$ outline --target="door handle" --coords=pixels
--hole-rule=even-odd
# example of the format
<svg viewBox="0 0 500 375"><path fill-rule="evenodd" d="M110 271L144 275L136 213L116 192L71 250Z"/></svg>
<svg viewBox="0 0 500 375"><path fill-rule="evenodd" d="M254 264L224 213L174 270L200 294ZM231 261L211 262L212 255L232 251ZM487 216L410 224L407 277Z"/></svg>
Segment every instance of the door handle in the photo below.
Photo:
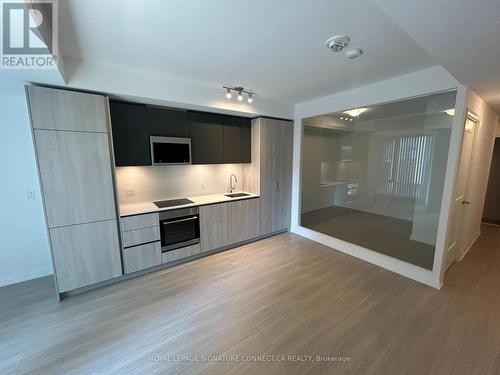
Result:
<svg viewBox="0 0 500 375"><path fill-rule="evenodd" d="M462 201L462 204L465 205L469 205L472 203L469 201Z"/></svg>
<svg viewBox="0 0 500 375"><path fill-rule="evenodd" d="M163 224L165 226L171 224L183 222L190 221L198 219L198 216L195 216L191 217L177 220L169 221L164 221Z"/></svg>

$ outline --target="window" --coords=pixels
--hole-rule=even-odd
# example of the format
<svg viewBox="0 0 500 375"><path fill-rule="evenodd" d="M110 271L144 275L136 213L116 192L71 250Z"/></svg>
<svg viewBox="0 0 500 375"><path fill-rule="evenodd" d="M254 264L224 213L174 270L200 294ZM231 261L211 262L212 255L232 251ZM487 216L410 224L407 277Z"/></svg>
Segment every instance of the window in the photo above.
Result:
<svg viewBox="0 0 500 375"><path fill-rule="evenodd" d="M385 138L382 144L382 153L380 167L380 178L377 187L377 194L389 195L404 198L426 199L428 193L433 135L427 134L428 135L405 136Z"/></svg>

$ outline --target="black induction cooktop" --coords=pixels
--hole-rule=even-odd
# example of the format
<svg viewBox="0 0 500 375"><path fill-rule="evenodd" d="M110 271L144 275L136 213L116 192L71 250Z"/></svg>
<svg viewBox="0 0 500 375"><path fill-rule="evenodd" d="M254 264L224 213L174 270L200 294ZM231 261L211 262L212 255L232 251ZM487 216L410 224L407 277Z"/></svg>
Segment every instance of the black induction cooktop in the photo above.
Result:
<svg viewBox="0 0 500 375"><path fill-rule="evenodd" d="M179 199L175 199L152 202L159 208L163 208L183 205L190 204L194 203L194 202L186 198L183 198Z"/></svg>

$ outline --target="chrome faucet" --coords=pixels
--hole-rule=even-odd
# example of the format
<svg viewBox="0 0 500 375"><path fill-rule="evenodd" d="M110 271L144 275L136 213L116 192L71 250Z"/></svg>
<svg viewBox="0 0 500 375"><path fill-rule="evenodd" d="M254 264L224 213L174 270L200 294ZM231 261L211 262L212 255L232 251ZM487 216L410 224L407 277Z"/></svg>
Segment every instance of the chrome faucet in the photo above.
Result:
<svg viewBox="0 0 500 375"><path fill-rule="evenodd" d="M230 193L234 193L232 192L236 189L237 179L236 175L232 174L230 176L229 183L229 187Z"/></svg>

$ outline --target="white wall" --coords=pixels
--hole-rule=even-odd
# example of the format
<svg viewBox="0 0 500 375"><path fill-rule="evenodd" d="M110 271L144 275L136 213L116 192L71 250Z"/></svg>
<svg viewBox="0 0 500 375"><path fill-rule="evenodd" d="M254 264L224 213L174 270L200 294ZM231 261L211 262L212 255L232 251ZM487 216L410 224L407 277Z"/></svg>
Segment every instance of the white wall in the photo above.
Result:
<svg viewBox="0 0 500 375"><path fill-rule="evenodd" d="M451 199L451 192L455 169L459 134L458 120L454 118L444 189L436 249L436 256L432 272L369 250L307 229L299 225L301 187L300 186L301 172L300 168L302 151L302 122L304 118L356 108L454 89L459 89L458 101L463 95L463 86L441 67L435 67L379 82L355 89L328 96L307 102L296 104L295 112L292 208L292 231L336 249L429 285L439 288L441 283L439 278L446 234L446 229Z"/></svg>
<svg viewBox="0 0 500 375"><path fill-rule="evenodd" d="M228 192L230 175L235 174L237 178L237 190L241 190L243 185L243 164L222 164L218 165L193 165L137 167L116 167L117 180L120 203L124 204L192 196ZM134 196L130 196L132 192Z"/></svg>
<svg viewBox="0 0 500 375"><path fill-rule="evenodd" d="M20 82L0 79L0 148L2 156L0 162L0 282L1 286L51 274L52 268L49 250L49 246L45 223L31 133L23 84ZM34 200L28 200L28 192L34 192Z"/></svg>
<svg viewBox="0 0 500 375"><path fill-rule="evenodd" d="M239 102L233 97L232 101L225 98L225 93L220 84L209 84L175 77L163 72L128 69L121 66L112 66L104 64L97 65L86 62L77 62L66 58L65 65L71 72L67 87L95 91L111 94L120 98L152 104L223 113L255 116L259 115L289 119L293 119L294 111L294 104L279 102L260 97L258 91L254 96L253 103Z"/></svg>
<svg viewBox="0 0 500 375"><path fill-rule="evenodd" d="M468 90L465 105L466 109L479 117L480 121L479 128L477 132L473 160L471 166L471 172L470 181L468 187L467 198L471 203L464 211L464 221L462 225L462 232L464 247L464 252L457 255L461 259L472 245L479 235L482 216L486 194L493 150L498 121L498 117L484 101L472 90ZM462 117L462 125L465 121L465 117Z"/></svg>

